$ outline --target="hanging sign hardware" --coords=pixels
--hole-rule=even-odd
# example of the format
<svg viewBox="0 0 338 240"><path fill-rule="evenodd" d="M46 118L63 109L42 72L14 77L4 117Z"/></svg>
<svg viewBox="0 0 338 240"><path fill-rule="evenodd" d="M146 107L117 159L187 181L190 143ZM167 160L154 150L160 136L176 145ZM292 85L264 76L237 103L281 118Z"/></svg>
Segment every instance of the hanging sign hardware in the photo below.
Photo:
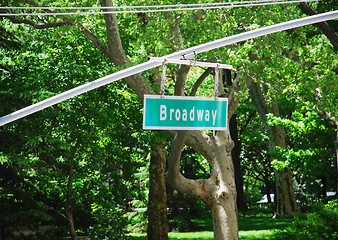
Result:
<svg viewBox="0 0 338 240"><path fill-rule="evenodd" d="M217 67L221 69L226 69L237 72L236 71L236 69L234 69L232 65L216 63L205 62L193 60L185 60L177 59L165 58L149 57L148 59L151 61L155 62L170 63L177 64L190 65L204 67L210 67L215 68Z"/></svg>
<svg viewBox="0 0 338 240"><path fill-rule="evenodd" d="M214 92L215 100L218 100L219 90L218 92L219 78L219 68L217 63L217 67L216 65L215 70L214 87Z"/></svg>
<svg viewBox="0 0 338 240"><path fill-rule="evenodd" d="M161 77L160 92L161 98L163 98L165 94L164 84L165 84L166 68L166 59L164 59L164 61L162 63L162 73Z"/></svg>

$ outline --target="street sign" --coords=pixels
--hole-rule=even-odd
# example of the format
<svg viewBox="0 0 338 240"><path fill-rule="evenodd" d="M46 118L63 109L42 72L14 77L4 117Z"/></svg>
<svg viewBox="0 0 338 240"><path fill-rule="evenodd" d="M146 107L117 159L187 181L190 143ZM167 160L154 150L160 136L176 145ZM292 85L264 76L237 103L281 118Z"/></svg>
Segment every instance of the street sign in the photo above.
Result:
<svg viewBox="0 0 338 240"><path fill-rule="evenodd" d="M216 101L215 98L193 97L170 96L148 95L144 95L143 129L164 130L226 130L227 126L227 98L218 98Z"/></svg>

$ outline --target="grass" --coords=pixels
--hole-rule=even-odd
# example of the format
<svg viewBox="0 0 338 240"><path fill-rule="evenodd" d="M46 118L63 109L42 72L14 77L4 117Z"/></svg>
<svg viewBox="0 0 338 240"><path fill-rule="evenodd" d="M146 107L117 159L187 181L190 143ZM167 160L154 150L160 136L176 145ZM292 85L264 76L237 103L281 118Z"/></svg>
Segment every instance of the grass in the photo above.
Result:
<svg viewBox="0 0 338 240"><path fill-rule="evenodd" d="M272 240L274 230L284 229L292 220L288 219L274 219L266 217L247 216L245 217L240 217L238 221L239 221L239 240ZM203 231L199 232L169 232L169 240L198 240L196 239L205 240L210 240L214 239L212 231ZM146 235L147 234L131 234L131 240L144 240ZM205 223L199 221L198 223L204 226L209 225L210 219L205 221Z"/></svg>
<svg viewBox="0 0 338 240"><path fill-rule="evenodd" d="M212 240L214 239L212 231L204 231L202 232L184 232L186 233L173 232L169 233L169 239L172 240L198 240L196 239L205 240ZM271 240L272 232L273 231L267 230L261 230L257 231L251 230L253 231L241 231L239 232L239 236L241 240ZM146 235L147 234L132 234L130 235L132 240L144 240Z"/></svg>

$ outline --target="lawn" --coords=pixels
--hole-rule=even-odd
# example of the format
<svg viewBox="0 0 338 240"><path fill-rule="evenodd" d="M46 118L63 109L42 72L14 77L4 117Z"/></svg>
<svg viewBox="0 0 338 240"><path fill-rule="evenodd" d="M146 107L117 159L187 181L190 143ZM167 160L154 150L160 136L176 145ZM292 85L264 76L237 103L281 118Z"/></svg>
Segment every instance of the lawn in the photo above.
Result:
<svg viewBox="0 0 338 240"><path fill-rule="evenodd" d="M246 216L248 217L239 217L239 238L242 240L272 240L272 235L275 230L284 229L291 220L289 219L274 219L266 217ZM213 240L213 231L202 231L200 232L169 232L169 240L194 240L198 239L205 240ZM145 234L130 234L132 240L145 240Z"/></svg>

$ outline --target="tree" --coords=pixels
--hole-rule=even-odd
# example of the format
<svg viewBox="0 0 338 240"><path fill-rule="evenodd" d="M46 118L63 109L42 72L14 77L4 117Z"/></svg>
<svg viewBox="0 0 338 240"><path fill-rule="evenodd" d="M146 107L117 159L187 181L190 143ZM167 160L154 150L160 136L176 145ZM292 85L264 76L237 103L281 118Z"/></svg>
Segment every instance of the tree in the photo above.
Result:
<svg viewBox="0 0 338 240"><path fill-rule="evenodd" d="M81 32L117 66L122 66L126 64L135 56L150 55L159 55L171 49L177 49L188 46L193 46L202 41L217 39L220 31L228 30L229 35L260 25L265 25L275 21L283 21L288 17L280 14L286 10L275 6L269 13L272 19L267 20L265 13L266 8L262 8L248 17L246 11L219 11L217 15L212 11L206 11L202 16L197 13L191 19L182 14L163 14L161 19L157 18L161 24L161 28L148 28L144 39L148 38L143 45L136 41L128 41L135 33L127 26L130 22L119 16L120 24L123 28L119 28L118 18L114 15L105 15L106 36L99 30L97 36L87 28L80 21L86 22L85 18L73 20L65 17L61 23L56 20L55 24L49 24L43 23L38 25L34 22L16 18L12 21L30 24L34 27L49 27L53 25L66 25L78 27ZM231 151L233 144L228 131L223 132L219 131L214 135L202 132L184 132L170 133L175 136L169 160L168 181L178 189L201 199L209 205L213 211L215 239L229 238L234 239L238 238L237 231L237 223L235 202L236 194L234 184L233 168L231 158ZM212 168L212 175L206 180L193 180L183 177L179 171L179 161L183 144L191 146L207 159ZM228 59L237 55L233 62L235 66L251 71L248 59L248 49L254 49L252 40L242 44L238 44L227 51L215 51L205 55L207 59L216 55L223 59ZM154 94L155 92L145 77L139 74L126 79L127 85L142 99L144 94ZM228 86L223 96L229 96L229 118L231 117L239 100L234 96L236 91L242 88L238 85L241 80L239 74L232 84ZM183 95L185 91L187 68L181 66L176 73L175 90L175 95ZM156 21L150 21L149 16L141 14L138 17L133 16L131 22L137 24L137 18L144 20L136 26L149 22L156 26ZM152 31L156 31L156 38L167 44L148 44ZM103 6L112 5L112 1L102 1ZM233 20L240 15L244 16L241 22ZM209 22L215 23L215 28L211 31ZM280 54L277 48L273 48L273 54ZM199 21L200 25L193 25L192 21ZM250 24L253 18L256 25ZM298 15L292 7L292 13ZM265 41L262 45L269 46ZM205 29L207 34L201 34ZM37 5L33 1L29 4ZM130 38L120 36L128 36L129 33ZM199 34L199 38L193 37ZM251 78L245 78L250 82ZM225 12L227 20L225 21ZM201 20L208 19L208 21Z"/></svg>
<svg viewBox="0 0 338 240"><path fill-rule="evenodd" d="M230 139L229 132L225 132L218 132L216 136L212 137L200 132L191 132L187 137L187 142L189 143L207 158L209 162L214 168L213 174L208 181L200 180L189 180L181 176L174 167L169 167L168 178L171 183L177 187L177 177L179 177L180 189L187 184L193 183L193 185L184 190L191 194L200 198L208 204L212 209L214 213L215 231L215 239L223 239L227 237L234 239L238 238L235 200L236 196L233 175L233 169L231 159L232 140ZM123 65L128 61L124 50L123 49L118 29L117 19L115 15L106 15L105 20L107 32L108 47L104 47L103 43L94 38L85 27L81 26L81 31L97 46L117 65ZM142 98L145 93L153 94L154 92L141 75L136 75L125 80L131 88ZM172 152L169 165L172 166L179 160L181 150L181 146L184 134L184 132L178 134L176 139L173 144ZM233 97L234 91L230 91L229 96L230 101L229 108L229 115L231 116L238 101L235 101ZM183 92L185 79L184 75L178 75L178 83L176 88L178 92ZM113 4L110 2L103 2L103 6ZM238 85L239 78L234 82ZM68 24L76 24L68 21ZM238 86L233 86L233 90ZM206 150L204 146L209 146ZM208 189L204 193L203 189ZM180 145L176 145L178 141ZM183 67L183 73L185 72Z"/></svg>
<svg viewBox="0 0 338 240"><path fill-rule="evenodd" d="M278 105L276 100L272 100L272 103L268 106L263 96L262 91L257 83L251 83L250 88L250 94L253 102L259 114L261 119L265 126L266 126L269 138L269 153L273 156L275 151L275 147L286 148L285 137L283 129L279 126L275 126L271 127L268 123L266 117L270 110L275 116L279 116L279 112ZM292 181L291 170L288 168L284 168L282 169L275 169L274 173L275 175L277 204L276 205L276 217L293 217L294 214L297 208L293 185Z"/></svg>
<svg viewBox="0 0 338 240"><path fill-rule="evenodd" d="M141 163L135 162L138 157L136 153L131 154L132 150L139 148L137 139L133 137L125 138L126 133L131 135L131 129L141 129L139 103L132 93L119 91L123 84L116 84L82 96L75 101L69 101L42 112L30 118L10 124L1 129L1 199L8 203L2 212L5 226L15 226L30 223L35 229L38 224L56 225L61 230L67 223L73 239L77 238L77 230L105 237L109 234L111 239L115 237L121 239L124 221L118 206L123 204L129 193L127 185L133 181L132 174ZM102 74L107 74L100 68L104 65L90 64L92 62L102 62L102 54L89 53L95 48L87 48L85 53L86 41L78 32L63 32L57 29L48 32L52 37L46 42L44 32L30 31L21 44L26 46L13 52L4 47L2 51L4 58L1 68L2 74L1 87L11 90L1 94L2 115L56 93L65 86L72 87L74 83L98 78ZM100 229L101 222L108 224L104 234ZM111 189L121 189L116 194L112 194ZM66 47L72 51L61 54ZM16 202L23 202L21 208Z"/></svg>
<svg viewBox="0 0 338 240"><path fill-rule="evenodd" d="M288 146L286 149L276 148L277 157L282 160L273 163L278 169L286 166L292 168L296 173L297 189L298 198L303 205L314 199L326 199L328 191L334 191L335 187L335 180L331 177L335 175L334 161L334 148L335 150L334 141L335 137L327 122L320 118L318 114L304 107L297 106L296 102L293 103L298 107L293 111L291 116L277 117L268 114L268 119L269 125L273 125L283 126L286 130L288 137Z"/></svg>

